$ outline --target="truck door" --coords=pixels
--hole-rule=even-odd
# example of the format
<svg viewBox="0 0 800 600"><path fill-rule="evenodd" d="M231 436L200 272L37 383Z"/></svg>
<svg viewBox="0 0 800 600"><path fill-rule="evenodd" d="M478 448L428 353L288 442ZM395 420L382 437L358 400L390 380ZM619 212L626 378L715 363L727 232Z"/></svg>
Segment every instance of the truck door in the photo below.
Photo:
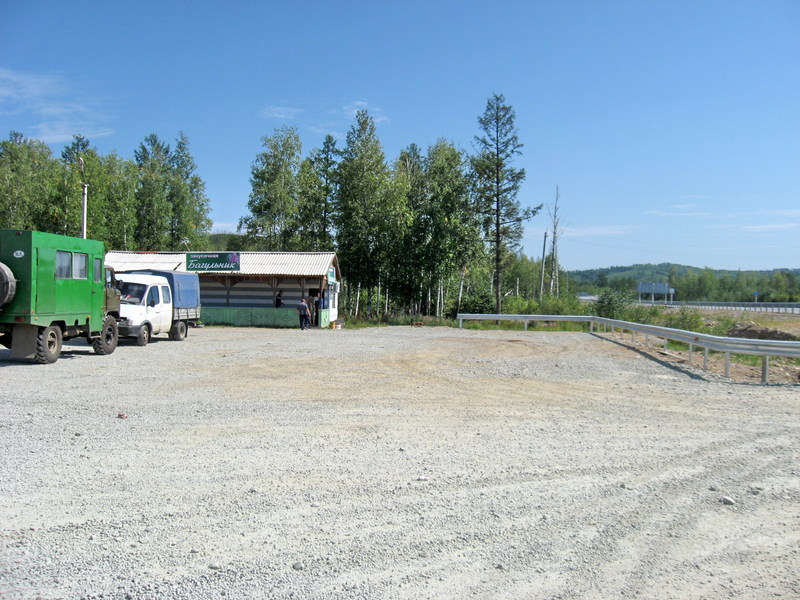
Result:
<svg viewBox="0 0 800 600"><path fill-rule="evenodd" d="M161 286L162 312L162 316L163 320L162 325L162 331L168 331L172 325L173 305L171 294L169 286Z"/></svg>
<svg viewBox="0 0 800 600"><path fill-rule="evenodd" d="M55 249L45 247L35 248L36 256L36 268L37 270L35 279L36 287L34 292L36 301L35 307L35 311L39 314L49 315L53 313L55 308L55 301L56 253Z"/></svg>
<svg viewBox="0 0 800 600"><path fill-rule="evenodd" d="M145 300L147 316L152 326L154 334L164 331L164 315L166 311L160 297L158 285L153 285L148 290Z"/></svg>

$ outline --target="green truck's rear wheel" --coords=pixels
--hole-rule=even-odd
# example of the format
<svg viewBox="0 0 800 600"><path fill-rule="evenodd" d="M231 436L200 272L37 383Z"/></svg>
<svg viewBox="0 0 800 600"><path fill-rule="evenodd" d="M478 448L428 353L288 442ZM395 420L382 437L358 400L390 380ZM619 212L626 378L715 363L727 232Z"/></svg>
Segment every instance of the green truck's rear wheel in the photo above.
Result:
<svg viewBox="0 0 800 600"><path fill-rule="evenodd" d="M56 326L50 326L48 327L40 327L38 331L35 354L35 361L42 364L48 364L53 363L59 358L62 347L62 333L60 328Z"/></svg>

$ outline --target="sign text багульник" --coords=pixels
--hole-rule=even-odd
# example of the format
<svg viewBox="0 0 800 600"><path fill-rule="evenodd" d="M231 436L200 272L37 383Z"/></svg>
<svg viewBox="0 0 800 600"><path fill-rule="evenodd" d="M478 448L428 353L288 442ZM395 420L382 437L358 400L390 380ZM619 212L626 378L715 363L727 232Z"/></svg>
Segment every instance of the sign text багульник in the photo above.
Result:
<svg viewBox="0 0 800 600"><path fill-rule="evenodd" d="M186 258L187 271L236 271L240 270L240 254L237 252L209 252L205 253L187 253Z"/></svg>

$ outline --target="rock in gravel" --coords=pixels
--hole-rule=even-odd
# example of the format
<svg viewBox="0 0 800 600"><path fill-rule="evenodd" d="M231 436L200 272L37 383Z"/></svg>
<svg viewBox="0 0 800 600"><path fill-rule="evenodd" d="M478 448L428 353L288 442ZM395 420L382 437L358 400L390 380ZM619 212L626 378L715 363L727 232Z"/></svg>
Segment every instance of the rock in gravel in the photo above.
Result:
<svg viewBox="0 0 800 600"><path fill-rule="evenodd" d="M724 496L721 498L721 502L726 505L732 505L736 504L736 503L735 499L734 499L729 496Z"/></svg>

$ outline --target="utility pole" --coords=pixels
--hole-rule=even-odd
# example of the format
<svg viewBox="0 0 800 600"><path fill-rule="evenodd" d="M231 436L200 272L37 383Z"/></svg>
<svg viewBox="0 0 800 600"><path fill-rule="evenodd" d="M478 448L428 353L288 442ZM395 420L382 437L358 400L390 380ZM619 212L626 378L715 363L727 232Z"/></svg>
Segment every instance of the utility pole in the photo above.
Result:
<svg viewBox="0 0 800 600"><path fill-rule="evenodd" d="M82 157L78 157L79 167L81 172L82 198L82 216L81 237L85 240L87 237L87 225L88 185L83 181L84 177L84 162Z"/></svg>

